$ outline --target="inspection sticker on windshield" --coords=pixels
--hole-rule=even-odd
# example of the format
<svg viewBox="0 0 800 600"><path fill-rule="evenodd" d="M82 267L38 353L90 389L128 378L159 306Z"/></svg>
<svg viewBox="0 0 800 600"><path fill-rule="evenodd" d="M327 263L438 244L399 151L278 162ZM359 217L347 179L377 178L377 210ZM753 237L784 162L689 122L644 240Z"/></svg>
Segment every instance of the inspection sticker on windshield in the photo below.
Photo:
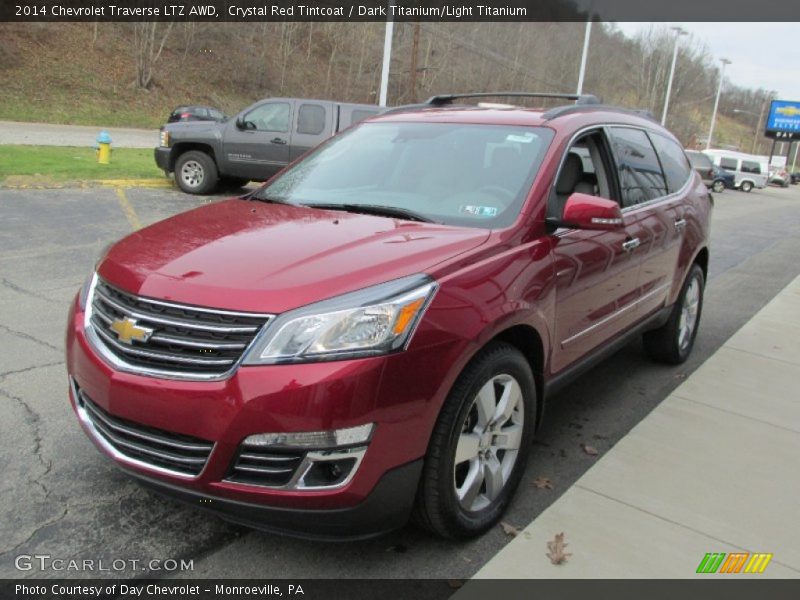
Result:
<svg viewBox="0 0 800 600"><path fill-rule="evenodd" d="M526 132L521 135L513 134L509 134L506 138L506 142L529 143L533 141L536 136L531 132Z"/></svg>
<svg viewBox="0 0 800 600"><path fill-rule="evenodd" d="M498 209L495 207L487 206L483 206L463 205L459 208L461 213L468 214L479 217L493 217L497 215Z"/></svg>

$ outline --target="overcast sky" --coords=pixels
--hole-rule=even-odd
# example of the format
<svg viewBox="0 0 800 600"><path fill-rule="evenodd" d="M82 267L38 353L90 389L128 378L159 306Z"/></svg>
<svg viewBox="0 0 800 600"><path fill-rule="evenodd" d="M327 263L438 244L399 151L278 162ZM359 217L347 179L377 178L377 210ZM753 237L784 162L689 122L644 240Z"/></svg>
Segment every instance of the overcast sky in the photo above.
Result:
<svg viewBox="0 0 800 600"><path fill-rule="evenodd" d="M716 59L724 57L733 62L726 67L725 76L727 81L742 86L776 91L778 99L800 101L800 34L800 28L797 23L739 23L720 22L716 23L616 23L626 35L632 35L651 26L670 26L679 25L691 33L695 41L703 42Z"/></svg>

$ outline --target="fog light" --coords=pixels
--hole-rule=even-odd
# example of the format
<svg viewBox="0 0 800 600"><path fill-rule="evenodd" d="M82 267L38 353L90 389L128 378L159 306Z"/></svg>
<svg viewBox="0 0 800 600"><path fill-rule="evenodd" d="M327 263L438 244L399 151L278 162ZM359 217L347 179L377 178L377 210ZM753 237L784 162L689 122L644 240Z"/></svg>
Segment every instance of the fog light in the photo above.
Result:
<svg viewBox="0 0 800 600"><path fill-rule="evenodd" d="M252 446L289 447L302 448L334 448L365 443L369 441L374 427L374 422L354 427L342 429L316 432L301 432L267 433L252 435L245 439L244 444Z"/></svg>

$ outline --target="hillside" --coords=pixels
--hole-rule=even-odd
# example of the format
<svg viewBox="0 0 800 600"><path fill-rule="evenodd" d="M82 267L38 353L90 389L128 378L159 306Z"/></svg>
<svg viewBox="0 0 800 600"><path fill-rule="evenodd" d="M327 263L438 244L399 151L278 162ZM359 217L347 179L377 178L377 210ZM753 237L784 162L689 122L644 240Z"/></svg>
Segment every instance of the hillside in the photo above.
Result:
<svg viewBox="0 0 800 600"><path fill-rule="evenodd" d="M383 34L382 23L183 23L173 27L161 24L145 33L153 35L154 51L165 42L146 89L137 86L137 47L141 46L143 24L94 23L4 23L0 25L0 119L105 126L159 127L173 108L184 103L212 104L232 114L259 98L278 95L326 98L359 102L375 102L379 80ZM567 92L574 90L584 25L580 23L460 24L397 23L389 91L390 104L410 103L435 93L497 89L512 89ZM592 36L585 89L607 101L660 114L671 43L659 29L631 41L609 25L598 24ZM688 146L707 135L716 84L714 62L698 43L681 52L667 126ZM764 91L745 90L728 85L722 98L714 145L731 145L750 151L755 124L752 116L733 114L733 108L759 111Z"/></svg>

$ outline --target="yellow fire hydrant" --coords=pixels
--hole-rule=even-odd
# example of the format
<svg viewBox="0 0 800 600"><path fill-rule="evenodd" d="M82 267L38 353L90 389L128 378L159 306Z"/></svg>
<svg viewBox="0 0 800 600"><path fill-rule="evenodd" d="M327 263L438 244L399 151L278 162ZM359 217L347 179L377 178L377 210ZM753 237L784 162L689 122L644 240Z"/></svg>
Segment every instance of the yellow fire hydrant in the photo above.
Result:
<svg viewBox="0 0 800 600"><path fill-rule="evenodd" d="M111 156L111 138L107 131L102 130L96 139L98 145L97 150L97 160L99 164L109 164Z"/></svg>

